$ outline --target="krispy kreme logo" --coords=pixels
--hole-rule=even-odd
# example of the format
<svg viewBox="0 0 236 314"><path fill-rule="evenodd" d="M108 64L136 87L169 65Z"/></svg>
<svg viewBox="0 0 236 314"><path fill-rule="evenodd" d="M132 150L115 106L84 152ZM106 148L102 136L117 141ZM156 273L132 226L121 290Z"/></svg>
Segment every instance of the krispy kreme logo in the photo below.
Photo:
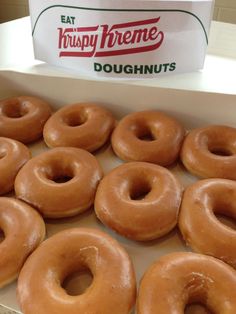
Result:
<svg viewBox="0 0 236 314"><path fill-rule="evenodd" d="M118 24L110 26L106 24L87 27L58 28L59 36L58 40L59 56L62 57L103 57L123 55L146 52L158 49L162 44L164 37L164 33L159 30L159 25L160 17L155 18Z"/></svg>

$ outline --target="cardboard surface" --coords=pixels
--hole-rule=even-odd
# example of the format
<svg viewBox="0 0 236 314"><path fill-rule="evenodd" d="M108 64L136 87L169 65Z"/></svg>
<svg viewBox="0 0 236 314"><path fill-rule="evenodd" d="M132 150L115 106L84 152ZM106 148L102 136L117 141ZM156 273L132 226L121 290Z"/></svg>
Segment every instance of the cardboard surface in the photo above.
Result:
<svg viewBox="0 0 236 314"><path fill-rule="evenodd" d="M25 74L8 71L0 71L0 99L16 95L33 95L41 97L51 103L55 110L67 104L86 101L95 102L102 104L111 110L117 119L132 111L152 109L161 110L174 116L188 129L209 124L224 124L236 127L235 119L236 113L236 96L210 93L176 90L172 89L142 86L129 86L119 83L92 81L87 81L69 78L59 78ZM116 234L101 224L96 218L92 210L90 210L85 213L72 218L56 220L47 220L47 236L49 237L55 233L66 228L83 226L97 228L101 229L117 239L125 248L128 252L134 263L138 283L143 274L150 264L161 256L170 252L188 250L181 238L177 228L165 236L160 239L144 243L140 243L126 239ZM106 173L113 168L122 162L114 154L109 145L105 145L96 155ZM15 294L16 283L14 283L0 290L0 304L6 306L15 310L19 310ZM169 168L176 174L185 187L197 179L187 173L179 163L178 163ZM33 155L37 155L38 153L48 148L40 141L30 146ZM187 314L193 314L195 309L191 309Z"/></svg>

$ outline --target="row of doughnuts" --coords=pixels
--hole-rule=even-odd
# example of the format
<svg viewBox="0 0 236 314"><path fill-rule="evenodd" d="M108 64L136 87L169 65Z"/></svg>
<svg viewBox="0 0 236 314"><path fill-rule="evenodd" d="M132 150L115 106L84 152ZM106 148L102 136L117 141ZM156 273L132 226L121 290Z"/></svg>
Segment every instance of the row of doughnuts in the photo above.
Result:
<svg viewBox="0 0 236 314"><path fill-rule="evenodd" d="M20 274L18 285L18 299L24 314L36 313L40 314L63 313L77 313L79 309L84 313L94 313L98 310L105 314L110 312L114 306L113 313L122 314L129 313L135 302L135 282L132 264L127 255L114 240L102 233L94 230L71 229L56 235L43 243L27 260ZM235 295L236 275L235 271L221 262L210 257L188 253L174 253L162 258L150 267L142 279L139 291L138 304L138 313L142 314L147 313L172 313L173 309L182 314L186 304L190 302L200 302L215 311L220 307L222 312L226 311L233 314L235 310ZM77 297L68 296L62 287L63 280L69 274L77 271L79 267L90 269L93 275L93 284L85 293ZM186 297L184 298L175 298L176 294ZM18 238L19 234L15 233L14 236ZM32 218L28 221L32 225ZM181 300L180 304L177 300Z"/></svg>
<svg viewBox="0 0 236 314"><path fill-rule="evenodd" d="M23 269L26 269L25 272L23 271L23 274L25 273L25 275L26 276L22 275L23 279L23 286L22 288L21 281L20 279L19 284L19 291L21 291L20 293L18 292L20 300L20 304L21 303L24 310L24 313L31 313L32 311L32 304L29 308L29 297L30 299L33 298L34 300L36 293L35 291L35 295L31 296L33 295L29 292L34 290L32 286L32 285L36 285L36 282L38 282L37 276L31 276L26 275L28 274L28 271L30 275L33 270L35 273L35 264L34 262L32 267L33 267L31 272L30 273L29 270L29 266ZM145 168L142 168L143 164L146 164L143 166L153 166L159 168L159 169L157 170L162 171L162 169L167 172L168 170L159 166L146 163L135 163L137 164L135 168L137 173L137 169L141 169L141 171L142 177L147 178L150 176L146 174L145 173L143 169ZM52 302L52 306L56 309L58 305L60 308L60 303L59 301L59 305L57 301L57 306L56 305L51 295L50 294L49 296L47 292L46 295L48 295L47 299L49 298ZM45 282L44 287L48 289L47 285L49 285L51 288L51 282L45 279L45 275L41 277L46 281ZM195 196L192 201L193 203L202 199L206 199L206 197L200 197L199 199ZM52 293L56 298L58 301L58 297L57 295L55 296L55 289L57 292L57 286L53 286L53 293ZM65 304L65 297L61 296L61 303ZM118 313L125 313L125 312L124 308L122 311L117 308ZM128 165L133 165L133 163L129 163L122 166L120 166L120 168ZM143 305L139 305L139 307L142 306L146 305L144 304L148 304L150 303L146 301L143 304ZM69 268L69 270L67 269L63 271L63 274L67 271L71 271L71 268ZM232 195L232 185L229 190L229 194L231 193ZM51 270L47 268L43 270L45 271L44 272ZM223 247L223 251L225 252L225 244ZM57 272L53 275L58 276L58 274L58 273ZM206 230L209 232L209 225ZM48 305L50 310L50 304L47 303L47 307ZM131 190L133 189L135 190L135 188L131 186ZM135 224L137 223L133 220L132 223ZM206 274L201 274L201 276L206 276ZM137 176L134 181L135 183L137 180ZM217 194L221 194L223 193L219 193L219 191L218 189ZM173 186L169 188L172 190L173 190ZM63 262L65 258L65 253L63 258ZM68 264L69 262L70 258L68 256ZM75 298L73 304L77 302L76 301ZM24 299L24 295L27 295L26 299L25 297ZM201 300L201 296L199 295L198 296ZM129 301L128 304L129 304L133 303ZM25 264L27 265L30 263L28 262ZM58 286L58 280L56 280L57 284ZM167 197L165 201L167 201L168 197ZM50 250L52 250L52 247L50 247ZM60 269L56 271L60 271L62 270ZM153 302L153 300L149 302L154 303ZM62 280L63 279L60 279L60 283ZM106 303L104 306L107 307ZM211 180L214 182L215 182L215 180ZM173 182L176 184L177 184L175 181ZM85 306L87 306L85 301ZM209 180L204 180L207 181L211 181ZM55 246L58 247L58 244ZM58 289L61 291L61 288ZM77 307L74 304L75 308ZM105 314L105 309L103 309L104 311ZM75 149L73 150L77 150L79 149ZM122 176L120 177L124 177L126 176ZM164 184L165 186L168 184ZM108 193L109 194L110 194L109 190ZM133 192L135 195L135 191ZM152 220L154 220L153 218L152 216ZM189 297L190 299L193 297ZM23 305L25 304L25 303L26 301L26 305ZM127 303L125 303L126 305L127 307ZM65 305L66 307L69 305ZM88 152L85 153L89 154ZM206 220L205 217L204 220ZM66 246L64 245L63 245L64 247ZM52 272L49 273L52 274ZM62 275L61 275L59 274L61 276L64 276ZM36 291L38 291L37 288ZM101 290L99 289L98 289L99 291ZM43 300L41 299L40 299L41 301ZM71 308L70 311L72 311ZM193 220L195 219L194 217ZM188 227L188 222L187 225ZM199 223L198 226L199 228ZM233 256L233 251L232 254ZM66 262L65 263L67 266ZM48 268L48 263L47 266ZM197 278L196 281L198 280ZM57 148L56 150L58 150ZM52 149L51 151L53 151ZM35 172L34 170L33 172ZM201 182L200 180L199 182ZM53 269L55 269L54 267ZM67 274L66 272L65 274ZM30 284L29 282L30 280ZM26 293L25 291L26 289ZM22 296L23 294L23 298ZM52 298L52 300L50 299ZM28 299L28 303L27 301ZM46 300L45 302L47 302ZM70 303L72 303L71 301ZM140 303L142 304L142 302ZM121 304L123 304L122 302ZM153 304L152 306L154 306ZM24 307L26 306L26 308ZM152 313L151 311L150 313ZM164 311L163 313L165 313ZM225 196L225 193L224 194ZM225 239L224 240L225 242ZM222 248L221 249L222 251ZM227 259L227 256L226 257ZM37 258L36 259L37 261ZM39 263L39 260L38 261ZM61 266L61 263L60 264ZM73 271L73 268L72 269ZM145 284L144 285L145 287ZM133 296L133 293L132 294ZM145 293L144 294L145 296ZM100 299L100 296L99 297ZM37 302L36 303L37 305Z"/></svg>
<svg viewBox="0 0 236 314"><path fill-rule="evenodd" d="M75 228L59 232L41 244L31 255L27 260L20 273L17 288L17 295L23 314L62 314L69 313L73 314L80 313L92 314L96 313L109 314L129 314L135 303L136 297L136 282L132 262L127 254L117 241L99 230L80 228ZM236 271L226 264L216 258L194 253L176 252L162 257L151 265L142 278L137 299L137 314L183 314L187 304L197 302L202 304L215 313L221 313L234 314L236 310ZM81 295L71 296L62 288L63 282L68 275L82 269L87 269L92 273L93 279L92 283ZM48 261L43 264L43 260Z"/></svg>
<svg viewBox="0 0 236 314"><path fill-rule="evenodd" d="M95 211L101 221L115 230L136 240L149 240L161 236L171 230L176 224L182 193L180 185L172 175L167 171L149 164L140 166L135 164L122 166L104 178L99 186L95 204ZM95 192L98 184L102 177L102 170L93 156L83 151L68 147L66 154L63 148L57 148L34 158L26 163L15 179L15 189L17 197L29 203L36 208L46 217L61 217L74 215L83 211L91 206L95 197ZM176 135L177 149L174 148L175 154L178 154L180 144L184 133L183 129L176 121L158 112L152 113L143 112L129 115L123 119L115 130L112 137L118 137L117 143L121 143L124 138L120 133L120 129L126 130L125 139L129 138L131 134L135 136L138 144L139 139L151 133L153 137L163 140L165 133L172 138ZM101 113L95 105L73 105L65 107L52 116L46 124L50 125L61 120L61 124L73 130L81 121L83 127L92 121ZM9 111L10 105L2 105L3 112L7 113L13 119L19 116L25 118L24 112L32 99L19 99L20 106L16 115ZM223 141L217 137L215 141L215 147L206 137L197 135L210 151L222 149ZM146 189L150 190L145 192L147 197L139 202L135 202L135 194L139 193ZM53 185L61 176L69 178L67 184ZM193 133L190 133L183 145L183 151L189 147L188 142ZM136 225L130 223L130 214L126 216L126 212L132 212L133 221L136 218ZM28 155L20 164L12 177L16 175L16 171L27 161ZM233 133L231 133L231 143L226 151L230 151L232 144ZM161 193L157 193L157 185L163 187ZM120 180L128 173L127 180ZM187 156L192 160L193 156L188 152ZM125 208L125 213L120 210L120 206ZM117 184L121 185L123 190L117 188ZM142 214L144 205L146 217ZM160 195L162 202L158 205ZM143 144L154 144L148 141ZM111 127L111 117L109 117L109 123ZM161 182L155 182L157 177ZM53 126L50 134L54 133ZM106 109L103 113L105 117ZM109 191L104 194L104 190ZM39 101L38 106L42 105ZM51 198L52 193L55 197ZM99 125L101 129L101 121Z"/></svg>
<svg viewBox="0 0 236 314"><path fill-rule="evenodd" d="M20 270L20 275L18 280L17 295L23 314L52 314L77 313L78 311L91 314L96 312L106 314L112 313L119 314L128 314L134 305L136 293L135 275L131 260L119 243L101 231L90 229L68 229L53 236L37 247L43 239L45 232L44 224L38 213L21 201L8 198L0 198L0 209L1 225L6 235L5 243L0 245L1 257L0 279L2 286L15 278ZM235 313L236 272L229 266L214 258L192 253L173 253L160 259L151 266L142 278L137 301L139 314L172 313L173 309L182 314L187 303L200 302L212 310L219 310L231 314ZM74 272L84 268L90 270L93 276L93 283L81 296L69 296L62 286L66 277ZM24 263L26 258L36 247L36 249ZM177 299L176 295L185 296ZM11 224L12 216L14 221L14 225Z"/></svg>
<svg viewBox="0 0 236 314"><path fill-rule="evenodd" d="M132 164L120 166L103 179L99 187L95 202L95 210L98 218L106 225L126 236L136 240L150 240L161 236L167 233L176 225L181 201L182 188L176 178L167 170L151 164ZM74 148L68 148L65 154L64 148L56 148L32 159L21 169L15 181L16 196L35 207L46 217L62 217L74 215L83 211L91 206L94 200L97 186L102 177L102 171L96 159L87 152ZM173 119L157 112L156 115L148 113L137 113L127 116L121 122L128 133L124 133L126 139L130 136L131 131L135 133L136 138L147 135L148 129L162 137L161 132L164 127L158 124L159 132L156 131L155 121L160 120L166 125L170 124L178 140L178 146L182 140L183 130ZM66 127L78 124L78 120L83 121L90 121L89 115L99 115L96 106L73 105L66 107L54 114L53 119L67 121ZM181 213L180 226L181 230L187 243L198 250L201 245L195 245L196 240L190 240L191 231L185 225ZM223 144L222 139L216 138L219 143L215 146L211 143L206 142L206 138L200 136L204 141L205 146L210 145L211 150L219 150ZM221 251L214 253L208 247L201 250L211 255L222 256ZM68 182L64 184L54 185L60 177L68 177ZM135 195L145 192L146 196L137 203ZM29 158L28 154L19 165L18 170ZM223 259L234 265L235 261L223 256ZM114 133L115 138L120 131L118 126ZM231 240L232 235L228 234L228 241L235 243ZM23 104L28 104L29 100L23 100ZM205 217L208 211L203 207ZM188 146L184 141L183 150ZM232 184L226 181L223 185ZM76 110L80 108L76 117ZM21 155L26 155L26 150ZM233 197L228 202L233 202ZM222 251L223 245L219 245ZM120 140L124 137L119 135ZM213 220L208 218L208 222ZM154 122L150 119L151 115ZM46 124L50 122L50 118ZM191 137L191 133L187 140Z"/></svg>
<svg viewBox="0 0 236 314"><path fill-rule="evenodd" d="M210 177L236 179L235 171L236 161L235 155L236 129L228 126L209 126L193 130L184 138L186 133L182 125L175 119L163 113L156 111L148 111L132 113L126 116L115 126L115 119L108 110L100 106L92 104L77 104L65 106L56 112L50 117L51 113L50 106L42 100L31 97L21 96L0 101L0 136L13 138L24 143L28 143L39 138L43 134L46 144L50 147L77 147L93 152L102 146L109 138L112 132L111 141L114 152L122 159L126 161L142 161L154 163L164 166L170 165L178 158L179 154L186 169L195 175L206 178Z"/></svg>
<svg viewBox="0 0 236 314"><path fill-rule="evenodd" d="M59 176L57 172L59 168L59 167L57 163L54 167L54 169L52 166L52 168L44 166L44 168L42 172L40 174L40 171L38 169L36 172L40 179L41 177L46 178L52 186L52 181L55 182L61 179L57 177L60 176L66 176L69 178L75 177L74 176L74 171L77 172L71 168L68 169L66 165L61 169L63 169L62 172L60 170ZM133 175L134 177L130 182L130 186L128 186L131 192L130 194L131 196L131 200L134 199L134 200L139 198L140 194L144 193L150 194L151 187L150 185L151 183L155 183L157 184L150 175L150 178L148 175L147 181L149 182L145 182L143 184L144 188L141 186L138 187L138 190L136 190L136 182L135 171L133 171ZM49 285L51 288L50 283L51 283L55 289L53 289L53 293L55 293L55 296L58 300L57 296L59 296L61 297L61 301L64 305L65 301L66 298L67 300L67 295L64 299L63 296L61 294L61 290L59 289L57 289L57 287L55 283L58 283L58 278L60 282L60 280L62 280L63 275L64 275L68 274L65 272L70 271L74 272L73 271L73 268L70 264L69 268L71 269L67 270L69 269L58 270L60 271L59 275L58 273L54 274L51 272L50 273L51 269L49 269L49 272L46 268L44 271L48 271L48 273L55 275L52 279L51 276L49 279L51 279L55 280L55 282L53 283L49 280ZM148 303L145 296L145 301L142 305L142 302L139 302L138 305L140 313L155 313L154 310L152 312L150 309L148 306L149 302ZM32 298L29 295L29 290L21 288L23 287L19 285L20 288L17 290L22 292L20 294L21 296L19 297L21 301L22 300L27 296L26 299L28 299L28 304L30 299ZM206 291L209 285L207 281L209 281L209 275L208 273L207 273L204 280L206 281L206 287L204 287L204 291L202 292L197 296L200 300L201 302L201 298L204 299L202 296ZM225 154L229 154L226 149L222 149L223 145L221 144L222 145L218 145L218 147L211 148L213 152L215 150L216 152L223 151ZM204 274L200 276L199 279L194 277L193 279L189 278L190 282L194 281L196 283L200 281L203 287L202 282L204 275ZM23 311L27 314L33 313L37 313L36 308L33 309L31 304L31 308ZM150 135L147 130L144 130L141 135L138 135L142 138L149 137ZM65 266L68 267L67 261L69 264L70 262L69 261L70 259L67 260L65 255L59 253L59 257L65 259ZM112 306L112 312L110 307L107 308L107 312L108 313L114 312L113 306L114 307L116 308L117 304L115 303L110 303L113 304L108 306ZM224 291L224 295L228 295L227 293L232 289L234 288L234 283L229 284L230 287L228 292ZM230 304L231 308L229 312L230 313L234 313L235 309L235 306ZM82 259L85 264L89 259L86 255L81 257L84 259ZM121 308L117 307L117 313L126 313L125 310L121 310ZM30 291L32 287L32 289L36 295L38 294L38 290L33 286L31 286ZM155 301L153 304L155 297L154 295L153 298L153 299L149 298L150 301L153 305L152 306L156 307ZM88 303L85 302L84 304L85 308L90 304L89 299L88 297L87 300ZM31 272L31 275L36 272L37 272L36 268L32 268L30 274ZM27 276L28 272L28 271L27 267L24 273L23 271L23 274L25 273L28 279L26 280L29 280L29 276ZM71 122L70 120L70 124L75 124L75 125L79 122L77 121L73 121L73 118ZM45 305L43 301L43 305L42 312L40 313L45 313ZM53 308L50 308L49 306L49 312L47 313L53 313ZM178 185L172 178L172 184L175 184L175 186L179 186ZM232 187L230 187L229 190L228 194L232 194ZM213 311L214 309L214 305L213 305L209 304L209 306ZM77 161L72 161L69 162L73 165L77 163ZM206 200L208 196L207 197L203 194L198 198L201 200L202 196L204 196ZM189 235L187 230L186 233L186 239L189 239ZM166 309L159 313L168 313L168 311ZM103 307L102 309L101 307L101 312L104 313L106 313L106 312ZM39 278L37 278L34 282L35 287ZM73 313L72 307L68 310L68 312ZM60 313L60 310L58 310L54 309L55 313ZM211 209L214 210L219 210L222 208L215 208L215 207ZM228 273L228 278L230 274L230 276L233 277L233 273L229 272L231 273ZM219 282L220 280L224 280L224 277L219 277ZM190 299L195 297L196 299L196 296L194 296L190 295L189 297ZM146 186L145 188L146 184L149 185L149 186L145 192ZM215 201L211 200L206 204L210 205L208 204ZM150 282L148 278L147 283L148 281L148 287L150 286ZM99 291L102 289L97 286L97 291ZM123 188L127 188L127 185L128 184L124 185L123 184ZM149 291L145 294L150 295L150 290L146 290ZM124 194L128 191L124 189L122 192L124 192ZM192 286L192 290L194 290L195 286L193 284ZM128 296L133 295L133 293L128 293ZM67 304L71 302L71 300L68 300L68 303L64 306L69 305ZM94 312L90 312L94 310L94 308L87 313L92 313ZM59 164L60 158L60 156L57 160L57 161ZM51 248L54 246L50 246L50 249L48 247L48 250L53 249ZM52 269L56 270L55 269L54 265L52 265ZM148 307L146 310L146 307L145 309L141 307L143 306ZM190 292L189 292L191 295L191 286L189 289ZM105 303L104 305L105 307L107 306L105 300L104 302ZM155 216L153 219L153 216L151 220L150 218L150 221L155 219ZM186 258L184 255L182 258L182 260ZM93 265L94 269L96 269L96 265ZM101 297L98 293L98 298L100 299ZM108 291L110 288L112 292L113 291L112 288L109 287ZM74 252L71 253L71 255L74 256ZM46 289L48 287L44 286L42 286ZM153 276L151 272L150 278L151 277ZM214 267L211 265L209 265L209 267ZM151 294L153 295L156 293L154 292ZM212 304L215 303L213 301L212 299ZM54 158L52 158L52 159L54 163ZM98 304L103 304L103 302L102 302ZM174 306L176 306L172 304L172 308ZM83 311L83 308L81 308L81 311ZM77 309L73 311L79 311ZM73 180L69 180L68 182L72 181ZM59 295L56 294L58 291ZM223 204L223 201L221 201L222 203L220 204ZM211 280L215 280L211 278L210 278ZM173 261L172 259L172 263L173 265ZM23 276L22 274L23 278L24 278L24 274ZM54 306L55 306L54 302L53 305ZM166 200L168 197L167 195ZM56 242L59 243L60 241ZM34 277L35 279L35 276L31 276ZM131 301L128 302L132 303ZM142 171L139 172L142 173ZM99 178L98 182L100 180ZM89 255L90 257L92 256L90 255ZM217 270L218 272L220 271L218 270ZM197 271L194 272L197 273ZM27 287L29 287L28 284ZM113 289L115 289L114 286ZM163 299L165 298L163 297L162 297ZM85 310L84 313L86 313ZM218 192L219 194L219 189ZM230 209L231 211L231 206ZM27 262L26 265L28 264ZM187 267L189 266L184 266ZM23 285L24 286L25 282ZM41 291L40 287L39 288ZM150 289L152 288L147 288ZM223 305L222 308L224 307ZM139 190L140 188L140 192ZM22 296L23 294L23 298Z"/></svg>
<svg viewBox="0 0 236 314"><path fill-rule="evenodd" d="M108 139L115 125L115 120L111 113L101 106L90 104L77 104L63 107L52 115L52 110L49 104L38 98L29 96L20 96L5 99L0 101L0 136L14 139L26 144L36 141L43 136L46 143L49 147L78 147L92 152L102 146Z"/></svg>
<svg viewBox="0 0 236 314"><path fill-rule="evenodd" d="M236 231L220 222L215 215L219 214L236 218L236 181L225 179L208 179L200 180L193 184L187 187L183 193L183 189L177 178L166 168L153 164L141 162L131 162L119 166L106 175L99 184L95 199L94 209L97 216L101 222L116 232L133 240L144 241L158 238L166 234L178 224L180 230L185 241L194 251L217 257L236 268Z"/></svg>
<svg viewBox="0 0 236 314"><path fill-rule="evenodd" d="M44 242L29 257L21 270L18 282L17 294L20 305L24 314L53 314L76 313L80 311L84 313L103 313L128 314L134 305L136 292L135 276L132 263L124 249L114 239L100 231L80 228L81 229L69 229L57 234ZM236 308L235 300L236 276L235 271L225 264L211 257L189 253L173 253L160 259L152 265L145 274L141 282L137 301L139 314L172 313L173 308L179 313L183 313L184 306L189 302L200 302L214 311L220 307L223 313L227 308L227 313L233 314ZM37 213L27 205L17 200L4 198L0 198L1 225L6 233L5 248L1 247L1 286L17 275L15 266L18 272L25 259L42 240L45 231L44 226ZM81 296L69 296L62 287L63 281L69 274L84 268L90 269L93 276L93 283ZM11 225L11 215L15 215L17 224ZM181 296L185 295L185 298L175 298L176 293ZM12 261L17 261L17 266L13 265ZM5 224L1 223L4 216L5 216ZM24 231L22 236L22 225L24 225ZM1 215L4 209L5 215ZM209 297L205 298L206 293ZM177 300L181 300L180 304Z"/></svg>
<svg viewBox="0 0 236 314"><path fill-rule="evenodd" d="M34 157L23 166L17 175L15 181L15 193L18 198L30 204L41 212L42 216L58 218L75 215L89 208L95 200L95 211L97 216L103 223L117 232L130 238L143 241L157 238L167 233L176 226L182 197L182 188L180 183L170 171L160 166L149 163L133 162L121 165L113 170L101 180L103 175L101 167L95 157L88 152L77 148L55 148ZM198 225L202 219L202 228L206 225L205 229L207 233L213 237L212 243L221 248L218 253L213 253L212 248L205 244L206 248L201 249L200 243L195 250L221 257L231 264L236 265L236 257L228 257L224 252L225 243L230 243L232 247L230 255L235 251L234 232L223 226L221 241L216 241L220 230L216 226L221 225L212 213L220 210L234 217L236 210L234 204L236 193L236 183L230 180L222 179L211 179L201 181L186 189L181 206L180 217L180 228L187 242L195 249L195 241L190 239L196 234L199 241ZM59 184L55 184L60 176L69 177L69 181ZM201 231L202 241L204 244L206 235ZM137 202L137 198L144 193L143 197ZM210 226L215 226L212 231L210 234Z"/></svg>
<svg viewBox="0 0 236 314"><path fill-rule="evenodd" d="M220 212L235 217L236 182L230 180L222 179L208 179L200 181L187 188L182 197L183 190L179 181L168 169L154 164L142 162L132 162L126 163L114 169L102 179L103 173L99 163L93 155L86 151L76 148L54 148L31 159L21 168L15 179L15 189L16 197L33 206L45 217L51 217L56 218L72 216L82 212L90 207L95 202L95 212L98 218L108 227L125 236L135 240L144 241L158 238L166 234L174 228L179 220L179 227L187 243L196 251L215 256L224 260L235 268L236 264L235 247L236 249L235 231L229 229L216 219L214 212ZM59 177L68 177L68 181L58 184ZM225 252L225 244L230 248L229 253ZM201 225L201 233L198 232L199 225ZM221 233L220 241L217 239ZM208 239L206 244L206 235Z"/></svg>
<svg viewBox="0 0 236 314"><path fill-rule="evenodd" d="M100 231L80 228L81 229L69 229L57 234L44 242L27 260L22 269L19 276L17 292L18 299L24 314L53 314L75 313L79 311L83 313L103 313L128 314L134 305L136 293L135 276L132 263L124 249L114 239ZM197 301L204 303L211 309L217 309L220 303L223 313L226 308L230 314L235 312L235 271L221 262L209 257L188 253L174 253L162 258L151 266L144 276L142 280L137 301L138 307L138 313L172 313L172 308L178 308L178 313L182 313L185 306L188 302ZM5 198L0 198L0 211L5 211L6 224L3 231L7 231L4 251L1 244L1 267L0 278L2 286L18 274L12 272L22 266L25 258L42 239L41 237L44 233L44 226L36 212L27 205L17 200ZM67 275L84 268L89 269L93 276L93 283L81 296L69 296L62 287L64 279ZM17 224L9 225L12 215L16 216ZM180 298L181 304L177 303L175 296L184 294L186 298ZM212 296L206 300L204 297L206 293ZM17 261L17 265L12 264L12 260ZM22 224L24 224L24 231L22 236ZM156 296L156 290L161 288ZM31 234L28 239L25 235ZM13 245L16 240L18 245ZM224 286L220 285L223 280ZM227 305L224 303L227 298Z"/></svg>

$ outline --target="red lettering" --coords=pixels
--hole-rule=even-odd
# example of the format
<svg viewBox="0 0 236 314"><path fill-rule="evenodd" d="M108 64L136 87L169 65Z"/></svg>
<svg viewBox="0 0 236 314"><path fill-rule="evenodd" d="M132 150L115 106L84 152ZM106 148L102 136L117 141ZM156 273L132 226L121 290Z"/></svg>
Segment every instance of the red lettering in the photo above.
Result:
<svg viewBox="0 0 236 314"><path fill-rule="evenodd" d="M71 28L58 28L59 32L59 37L58 48L61 49L60 56L77 56L88 57L97 56L95 57L122 55L138 53L150 51L158 49L164 40L164 33L160 31L157 25L161 17L139 21L116 24L110 27L107 24L101 25L101 32L96 33L100 26ZM98 43L100 33L102 34L100 37L100 43L98 47Z"/></svg>
<svg viewBox="0 0 236 314"><path fill-rule="evenodd" d="M130 31L126 31L123 35L123 40L124 44L129 44L131 41L132 36L132 32Z"/></svg>

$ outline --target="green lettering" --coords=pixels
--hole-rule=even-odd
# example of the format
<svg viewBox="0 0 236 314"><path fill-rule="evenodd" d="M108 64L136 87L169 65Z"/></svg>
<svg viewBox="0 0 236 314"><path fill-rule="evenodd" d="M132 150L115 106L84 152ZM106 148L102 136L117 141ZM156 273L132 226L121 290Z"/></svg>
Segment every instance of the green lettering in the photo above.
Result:
<svg viewBox="0 0 236 314"><path fill-rule="evenodd" d="M170 65L170 66L169 70L172 71L174 71L176 68L176 63L174 62L173 61Z"/></svg>
<svg viewBox="0 0 236 314"><path fill-rule="evenodd" d="M66 19L65 21L66 16L65 15L61 15L61 21L62 23L66 23Z"/></svg>
<svg viewBox="0 0 236 314"><path fill-rule="evenodd" d="M74 25L75 21L75 17L71 16L71 18L70 16L72 23L70 23Z"/></svg>
<svg viewBox="0 0 236 314"><path fill-rule="evenodd" d="M94 71L98 72L102 71L102 65L99 63L94 63Z"/></svg>
<svg viewBox="0 0 236 314"><path fill-rule="evenodd" d="M61 22L67 24L74 24L75 20L75 17L71 16L69 16L61 15Z"/></svg>

